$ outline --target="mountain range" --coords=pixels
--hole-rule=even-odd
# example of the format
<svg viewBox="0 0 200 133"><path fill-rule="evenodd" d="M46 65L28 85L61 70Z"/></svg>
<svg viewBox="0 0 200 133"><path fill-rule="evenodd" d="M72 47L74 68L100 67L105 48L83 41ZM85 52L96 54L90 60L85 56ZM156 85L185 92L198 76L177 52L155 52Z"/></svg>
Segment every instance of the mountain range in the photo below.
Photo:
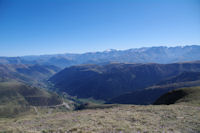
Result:
<svg viewBox="0 0 200 133"><path fill-rule="evenodd" d="M80 54L64 54L48 55L32 56L10 57L0 57L0 64L31 64L50 65L54 65L58 67L63 68L74 65L87 64L106 64L111 62L128 63L159 63L163 64L179 62L200 60L200 46L198 45L191 45L189 46L165 47L164 46L156 47L150 47L136 48L125 50L115 50L113 49L101 52L91 52Z"/></svg>
<svg viewBox="0 0 200 133"><path fill-rule="evenodd" d="M68 54L50 55L34 56L12 57L0 57L0 89L2 96L0 100L0 105L4 108L0 108L1 114L5 114L6 110L10 111L10 114L14 114L21 111L22 112L31 106L46 106L60 104L62 100L47 90L55 91L61 94L67 94L67 101L73 101L72 104L82 103L73 97L98 100L102 100L106 103L125 104L144 104L142 105L152 104L160 97L168 92L178 88L187 87L200 86L200 61L193 61L200 59L200 53L199 55L200 46L192 45L193 46L175 47L157 47L143 48L124 50L113 50L81 54ZM18 105L21 108L10 108L14 104ZM8 104L8 108L4 105Z"/></svg>

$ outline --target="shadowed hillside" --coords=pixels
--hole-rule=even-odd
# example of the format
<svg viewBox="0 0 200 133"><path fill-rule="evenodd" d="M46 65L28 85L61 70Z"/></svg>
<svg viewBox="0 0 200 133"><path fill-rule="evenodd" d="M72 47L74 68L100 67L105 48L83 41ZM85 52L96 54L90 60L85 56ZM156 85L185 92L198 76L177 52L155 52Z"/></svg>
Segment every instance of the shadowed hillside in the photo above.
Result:
<svg viewBox="0 0 200 133"><path fill-rule="evenodd" d="M107 103L112 103L129 104L141 104L143 105L152 104L162 95L168 92L177 88L187 87L196 86L200 86L200 73L198 72L183 72L177 76L164 80L153 86L146 88L142 90L137 90L130 93L123 94L114 98L110 99Z"/></svg>
<svg viewBox="0 0 200 133"><path fill-rule="evenodd" d="M102 99L107 100L125 93L143 89L150 86L154 85L167 78L175 76L180 74L186 71L200 71L200 62L190 62L186 63L177 63L169 64L163 65L165 64L130 64L116 63L105 65L89 65L75 66L67 68L54 75L50 80L54 84L57 89L58 87L60 92L66 92L70 95L75 96L82 98L87 98L92 97L96 99Z"/></svg>
<svg viewBox="0 0 200 133"><path fill-rule="evenodd" d="M168 79L166 79L158 83L157 85L163 85L175 83L186 82L191 81L200 80L200 72L184 72L179 75L172 77Z"/></svg>
<svg viewBox="0 0 200 133"><path fill-rule="evenodd" d="M185 104L196 105L200 105L200 87L186 87L188 88L183 88L174 90L167 93L163 95L159 98L156 100L154 104L156 105L165 104L167 105L172 104Z"/></svg>

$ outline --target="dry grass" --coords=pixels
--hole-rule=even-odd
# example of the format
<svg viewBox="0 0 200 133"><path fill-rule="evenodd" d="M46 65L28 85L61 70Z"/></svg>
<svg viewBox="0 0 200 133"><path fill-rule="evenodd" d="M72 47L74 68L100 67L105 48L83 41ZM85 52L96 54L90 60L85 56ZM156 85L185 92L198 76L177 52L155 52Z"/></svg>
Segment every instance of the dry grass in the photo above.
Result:
<svg viewBox="0 0 200 133"><path fill-rule="evenodd" d="M159 106L143 106L123 105L119 105L121 106L111 108L101 109L90 109L78 111L66 112L59 112L50 114L34 115L29 115L22 117L10 119L0 119L0 132L6 131L21 132L19 131L32 132L56 132L60 133L65 132L84 132L90 133L94 132L105 133L109 132L118 133L126 133L134 132L132 133L147 132L179 132L183 133L194 132L200 132L200 107L188 106L181 105Z"/></svg>

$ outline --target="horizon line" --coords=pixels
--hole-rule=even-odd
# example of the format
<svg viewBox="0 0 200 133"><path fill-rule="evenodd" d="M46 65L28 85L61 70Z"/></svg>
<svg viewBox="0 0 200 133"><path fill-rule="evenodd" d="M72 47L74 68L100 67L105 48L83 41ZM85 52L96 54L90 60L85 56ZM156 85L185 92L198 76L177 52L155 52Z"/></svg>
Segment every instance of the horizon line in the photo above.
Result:
<svg viewBox="0 0 200 133"><path fill-rule="evenodd" d="M119 49L112 48L99 51L94 51L80 52L81 53L77 52L78 53L74 52L58 53L42 54L36 54L28 55L12 56L0 56L2 58L14 58L21 57L36 56L49 56L58 55L73 54L77 54L75 55L81 54L96 53L101 52L99 53L103 52L118 51L124 51L134 49L150 48L162 47L171 48L180 47L195 46L200 46L200 44L194 44L192 45L184 45L168 46L164 45L154 46L149 46L137 47L133 48Z"/></svg>

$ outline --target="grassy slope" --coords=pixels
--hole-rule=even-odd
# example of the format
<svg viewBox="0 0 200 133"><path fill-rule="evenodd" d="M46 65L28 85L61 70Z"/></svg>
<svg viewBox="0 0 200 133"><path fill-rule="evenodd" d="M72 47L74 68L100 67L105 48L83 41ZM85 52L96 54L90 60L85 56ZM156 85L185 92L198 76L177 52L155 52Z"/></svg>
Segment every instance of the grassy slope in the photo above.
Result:
<svg viewBox="0 0 200 133"><path fill-rule="evenodd" d="M180 132L184 133L193 132L200 132L200 115L200 111L199 107L179 105L161 106L143 106L125 105L121 105L110 108L102 109L89 109L80 111L66 112L59 112L51 114L41 115L30 115L23 117L12 119L0 119L0 131L12 131L39 132L67 132L100 132L110 133L113 132L141 132Z"/></svg>
<svg viewBox="0 0 200 133"><path fill-rule="evenodd" d="M31 87L21 83L14 81L10 81L8 82L1 82L0 85L0 117L6 117L13 116L20 113L30 110L30 106L43 106L60 104L61 102L60 98L58 98L58 96L52 93L50 93L41 89L35 88L36 87Z"/></svg>
<svg viewBox="0 0 200 133"><path fill-rule="evenodd" d="M47 87L47 85L46 80L54 74L60 70L61 69L54 66L35 65L17 64L8 64L4 65L0 64L0 82L3 82L8 81L13 79L18 81L21 82L32 85L39 87Z"/></svg>

